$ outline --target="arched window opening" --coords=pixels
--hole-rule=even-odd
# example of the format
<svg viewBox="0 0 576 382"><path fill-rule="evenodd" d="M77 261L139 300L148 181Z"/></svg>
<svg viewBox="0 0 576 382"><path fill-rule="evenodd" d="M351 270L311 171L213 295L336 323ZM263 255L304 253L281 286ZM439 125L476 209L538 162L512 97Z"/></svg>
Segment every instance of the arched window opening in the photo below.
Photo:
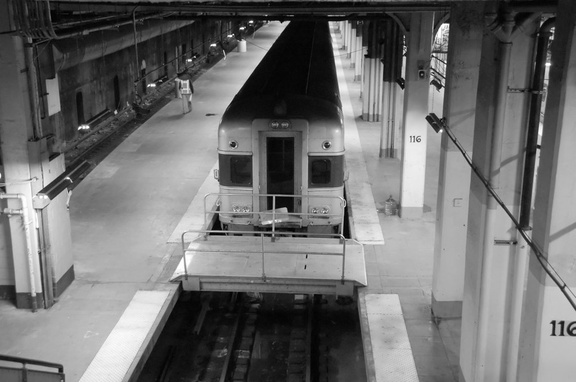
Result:
<svg viewBox="0 0 576 382"><path fill-rule="evenodd" d="M83 102L83 96L82 92L77 92L76 95L76 100L77 118L78 126L79 126L85 123L84 111Z"/></svg>
<svg viewBox="0 0 576 382"><path fill-rule="evenodd" d="M115 75L113 80L114 92L114 106L116 110L120 109L120 102L121 104L120 95L120 88L118 75Z"/></svg>

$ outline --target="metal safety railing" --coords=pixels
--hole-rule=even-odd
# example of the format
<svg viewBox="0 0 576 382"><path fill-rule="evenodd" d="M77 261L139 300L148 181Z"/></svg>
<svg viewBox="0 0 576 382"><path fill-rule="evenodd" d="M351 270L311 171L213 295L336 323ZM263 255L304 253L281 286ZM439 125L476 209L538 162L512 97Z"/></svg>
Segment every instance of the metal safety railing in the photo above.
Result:
<svg viewBox="0 0 576 382"><path fill-rule="evenodd" d="M235 193L209 193L204 196L204 227L207 227L209 217L215 214L245 217L249 217L252 222L258 222L262 225L271 227L272 232L276 232L276 224L281 223L283 219L293 217L300 221L308 220L309 224L313 226L313 221L321 219L328 222L331 218L339 222L339 235L343 235L344 229L344 217L346 205L346 201L343 197L332 195L293 195L271 194ZM331 206L337 204L339 207L338 211L326 211L320 210L316 212L299 211L295 212L281 211L276 208L278 198L291 198L299 202L302 207L302 200L306 200L306 206L311 207L310 200L335 201L335 203L328 203ZM251 205L250 210L222 210L222 197L235 197L241 199L251 199ZM260 198L272 198L272 210L254 211L253 206L259 204ZM263 215L270 224L263 224ZM318 203L322 205L326 203Z"/></svg>
<svg viewBox="0 0 576 382"><path fill-rule="evenodd" d="M233 252L247 254L260 254L261 260L261 277L263 282L267 280L266 269L266 256L275 254L290 255L331 256L342 256L342 270L340 279L343 285L345 281L346 247L346 240L342 234L313 234L313 239L338 239L338 250L329 251L330 247L322 246L322 250L312 250L308 249L304 251L291 250L283 246L275 245L279 236L288 234L293 237L309 237L310 233L300 233L296 232L284 233L275 232L243 231L203 230L190 230L182 233L181 238L184 268L184 277L187 281L189 275L186 254L190 252L197 253L216 253ZM197 234L196 239L200 238L206 241L212 235L220 235L215 237L225 237L226 242L231 243L238 243L234 250L226 249L220 246L214 249L203 247L200 249L193 249L188 246L192 240L186 241L186 236L190 234ZM246 247L246 240L240 240L247 236L256 237L260 237L260 244L258 250ZM303 244L313 244L309 242ZM235 238L239 240L234 241Z"/></svg>
<svg viewBox="0 0 576 382"><path fill-rule="evenodd" d="M65 382L65 377L63 365L55 363L4 355L0 355L0 381L7 382L22 382L31 381L54 382ZM18 364L12 367L9 365L13 363ZM57 370L44 370L47 368Z"/></svg>

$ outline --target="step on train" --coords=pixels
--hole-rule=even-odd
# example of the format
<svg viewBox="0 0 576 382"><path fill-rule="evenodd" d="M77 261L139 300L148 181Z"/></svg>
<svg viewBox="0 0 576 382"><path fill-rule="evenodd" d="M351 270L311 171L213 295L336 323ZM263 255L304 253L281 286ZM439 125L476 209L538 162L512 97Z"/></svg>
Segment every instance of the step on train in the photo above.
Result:
<svg viewBox="0 0 576 382"><path fill-rule="evenodd" d="M328 21L292 21L285 29L226 109L219 126L218 135L219 166L215 174L219 182L219 192L216 203L221 227L228 231L254 231L281 230L309 233L342 233L346 203L344 197L345 163L344 131L342 109Z"/></svg>

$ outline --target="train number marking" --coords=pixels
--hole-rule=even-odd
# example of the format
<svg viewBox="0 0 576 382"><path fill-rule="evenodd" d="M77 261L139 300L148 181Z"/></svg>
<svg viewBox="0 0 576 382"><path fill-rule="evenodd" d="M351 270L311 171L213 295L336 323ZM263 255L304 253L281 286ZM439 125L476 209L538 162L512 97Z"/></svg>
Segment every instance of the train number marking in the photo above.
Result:
<svg viewBox="0 0 576 382"><path fill-rule="evenodd" d="M563 320L559 321L554 320L550 322L552 329L551 336L565 336L567 335L572 337L576 337L576 321L565 323L567 322Z"/></svg>
<svg viewBox="0 0 576 382"><path fill-rule="evenodd" d="M422 141L422 137L420 135L416 136L412 135L410 136L409 137L409 142L412 143L420 143Z"/></svg>

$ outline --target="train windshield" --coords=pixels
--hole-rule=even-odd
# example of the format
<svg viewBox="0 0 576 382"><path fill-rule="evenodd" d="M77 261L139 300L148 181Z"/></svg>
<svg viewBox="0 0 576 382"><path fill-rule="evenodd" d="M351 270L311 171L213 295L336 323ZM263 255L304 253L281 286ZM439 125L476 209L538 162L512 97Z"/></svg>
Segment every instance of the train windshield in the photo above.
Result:
<svg viewBox="0 0 576 382"><path fill-rule="evenodd" d="M219 174L220 184L226 186L252 186L252 155L231 155L219 154Z"/></svg>
<svg viewBox="0 0 576 382"><path fill-rule="evenodd" d="M309 156L309 188L322 187L340 187L343 183L343 156L317 156L319 157Z"/></svg>

